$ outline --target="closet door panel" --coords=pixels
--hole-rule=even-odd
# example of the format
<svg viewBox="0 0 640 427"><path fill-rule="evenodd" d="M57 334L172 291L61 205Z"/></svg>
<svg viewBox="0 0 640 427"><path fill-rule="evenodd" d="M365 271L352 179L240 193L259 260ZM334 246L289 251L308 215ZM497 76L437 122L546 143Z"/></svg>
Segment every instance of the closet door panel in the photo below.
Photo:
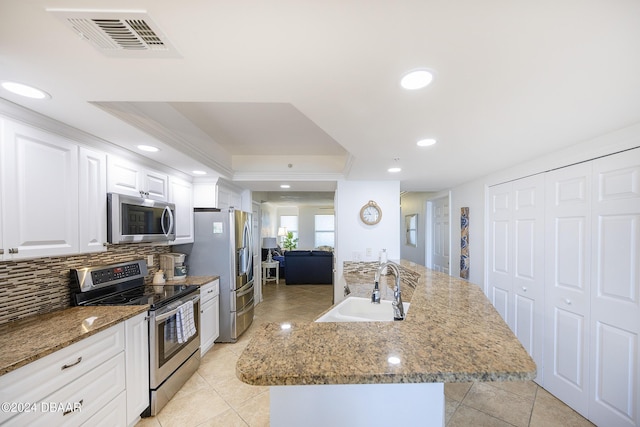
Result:
<svg viewBox="0 0 640 427"><path fill-rule="evenodd" d="M591 163L585 163L547 173L545 188L545 310L547 322L544 327L544 387L584 416L588 416L589 386L590 311L589 304L590 274L590 235Z"/></svg>
<svg viewBox="0 0 640 427"><path fill-rule="evenodd" d="M590 417L596 424L616 426L640 426L638 411L640 404L638 385L640 381L639 343L640 325L640 253L639 249L640 241L640 150L636 149L594 161L593 217L592 230L593 239L591 279L592 283L591 302L592 327L595 331L591 351L592 389L590 399Z"/></svg>
<svg viewBox="0 0 640 427"><path fill-rule="evenodd" d="M496 309L513 331L514 325L512 315L509 308L512 292L512 244L512 230L513 226L511 222L512 187L511 183L506 183L489 188L489 207L490 213L489 228L489 244L490 250L488 276L488 296Z"/></svg>

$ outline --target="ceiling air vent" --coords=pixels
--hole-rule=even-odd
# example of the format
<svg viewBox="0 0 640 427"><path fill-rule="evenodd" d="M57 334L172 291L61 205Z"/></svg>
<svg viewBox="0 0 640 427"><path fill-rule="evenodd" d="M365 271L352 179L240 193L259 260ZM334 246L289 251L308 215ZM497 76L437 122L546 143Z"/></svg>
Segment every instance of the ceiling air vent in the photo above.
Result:
<svg viewBox="0 0 640 427"><path fill-rule="evenodd" d="M90 42L99 50L108 56L119 57L169 57L176 58L180 56L175 49L161 32L145 11L115 11L93 10L59 9L46 9L70 27L81 37Z"/></svg>

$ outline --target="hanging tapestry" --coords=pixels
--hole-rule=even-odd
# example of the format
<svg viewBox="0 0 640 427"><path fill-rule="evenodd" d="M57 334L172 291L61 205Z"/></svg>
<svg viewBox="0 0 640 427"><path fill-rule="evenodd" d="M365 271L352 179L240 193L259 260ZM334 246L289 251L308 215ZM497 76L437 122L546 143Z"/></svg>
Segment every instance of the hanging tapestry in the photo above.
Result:
<svg viewBox="0 0 640 427"><path fill-rule="evenodd" d="M460 277L464 279L469 279L469 229L468 231L469 223L469 207L461 207L461 244L460 267Z"/></svg>

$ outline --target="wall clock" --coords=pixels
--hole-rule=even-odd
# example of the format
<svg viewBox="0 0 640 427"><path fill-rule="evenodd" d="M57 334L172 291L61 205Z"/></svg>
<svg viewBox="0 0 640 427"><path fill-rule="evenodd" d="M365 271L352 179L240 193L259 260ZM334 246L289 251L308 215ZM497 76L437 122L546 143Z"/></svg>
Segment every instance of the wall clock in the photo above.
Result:
<svg viewBox="0 0 640 427"><path fill-rule="evenodd" d="M375 201L371 200L361 208L360 213L360 218L362 222L368 225L374 225L380 222L382 215L381 208L377 205Z"/></svg>

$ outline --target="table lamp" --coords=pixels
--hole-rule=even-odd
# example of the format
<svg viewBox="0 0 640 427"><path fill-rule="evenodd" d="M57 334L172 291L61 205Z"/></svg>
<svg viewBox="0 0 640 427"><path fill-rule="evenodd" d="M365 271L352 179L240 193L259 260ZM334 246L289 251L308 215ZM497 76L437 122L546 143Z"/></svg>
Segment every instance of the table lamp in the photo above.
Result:
<svg viewBox="0 0 640 427"><path fill-rule="evenodd" d="M268 253L267 262L273 262L272 254L271 250L277 248L277 242L275 237L264 237L262 243L262 247L269 250Z"/></svg>

